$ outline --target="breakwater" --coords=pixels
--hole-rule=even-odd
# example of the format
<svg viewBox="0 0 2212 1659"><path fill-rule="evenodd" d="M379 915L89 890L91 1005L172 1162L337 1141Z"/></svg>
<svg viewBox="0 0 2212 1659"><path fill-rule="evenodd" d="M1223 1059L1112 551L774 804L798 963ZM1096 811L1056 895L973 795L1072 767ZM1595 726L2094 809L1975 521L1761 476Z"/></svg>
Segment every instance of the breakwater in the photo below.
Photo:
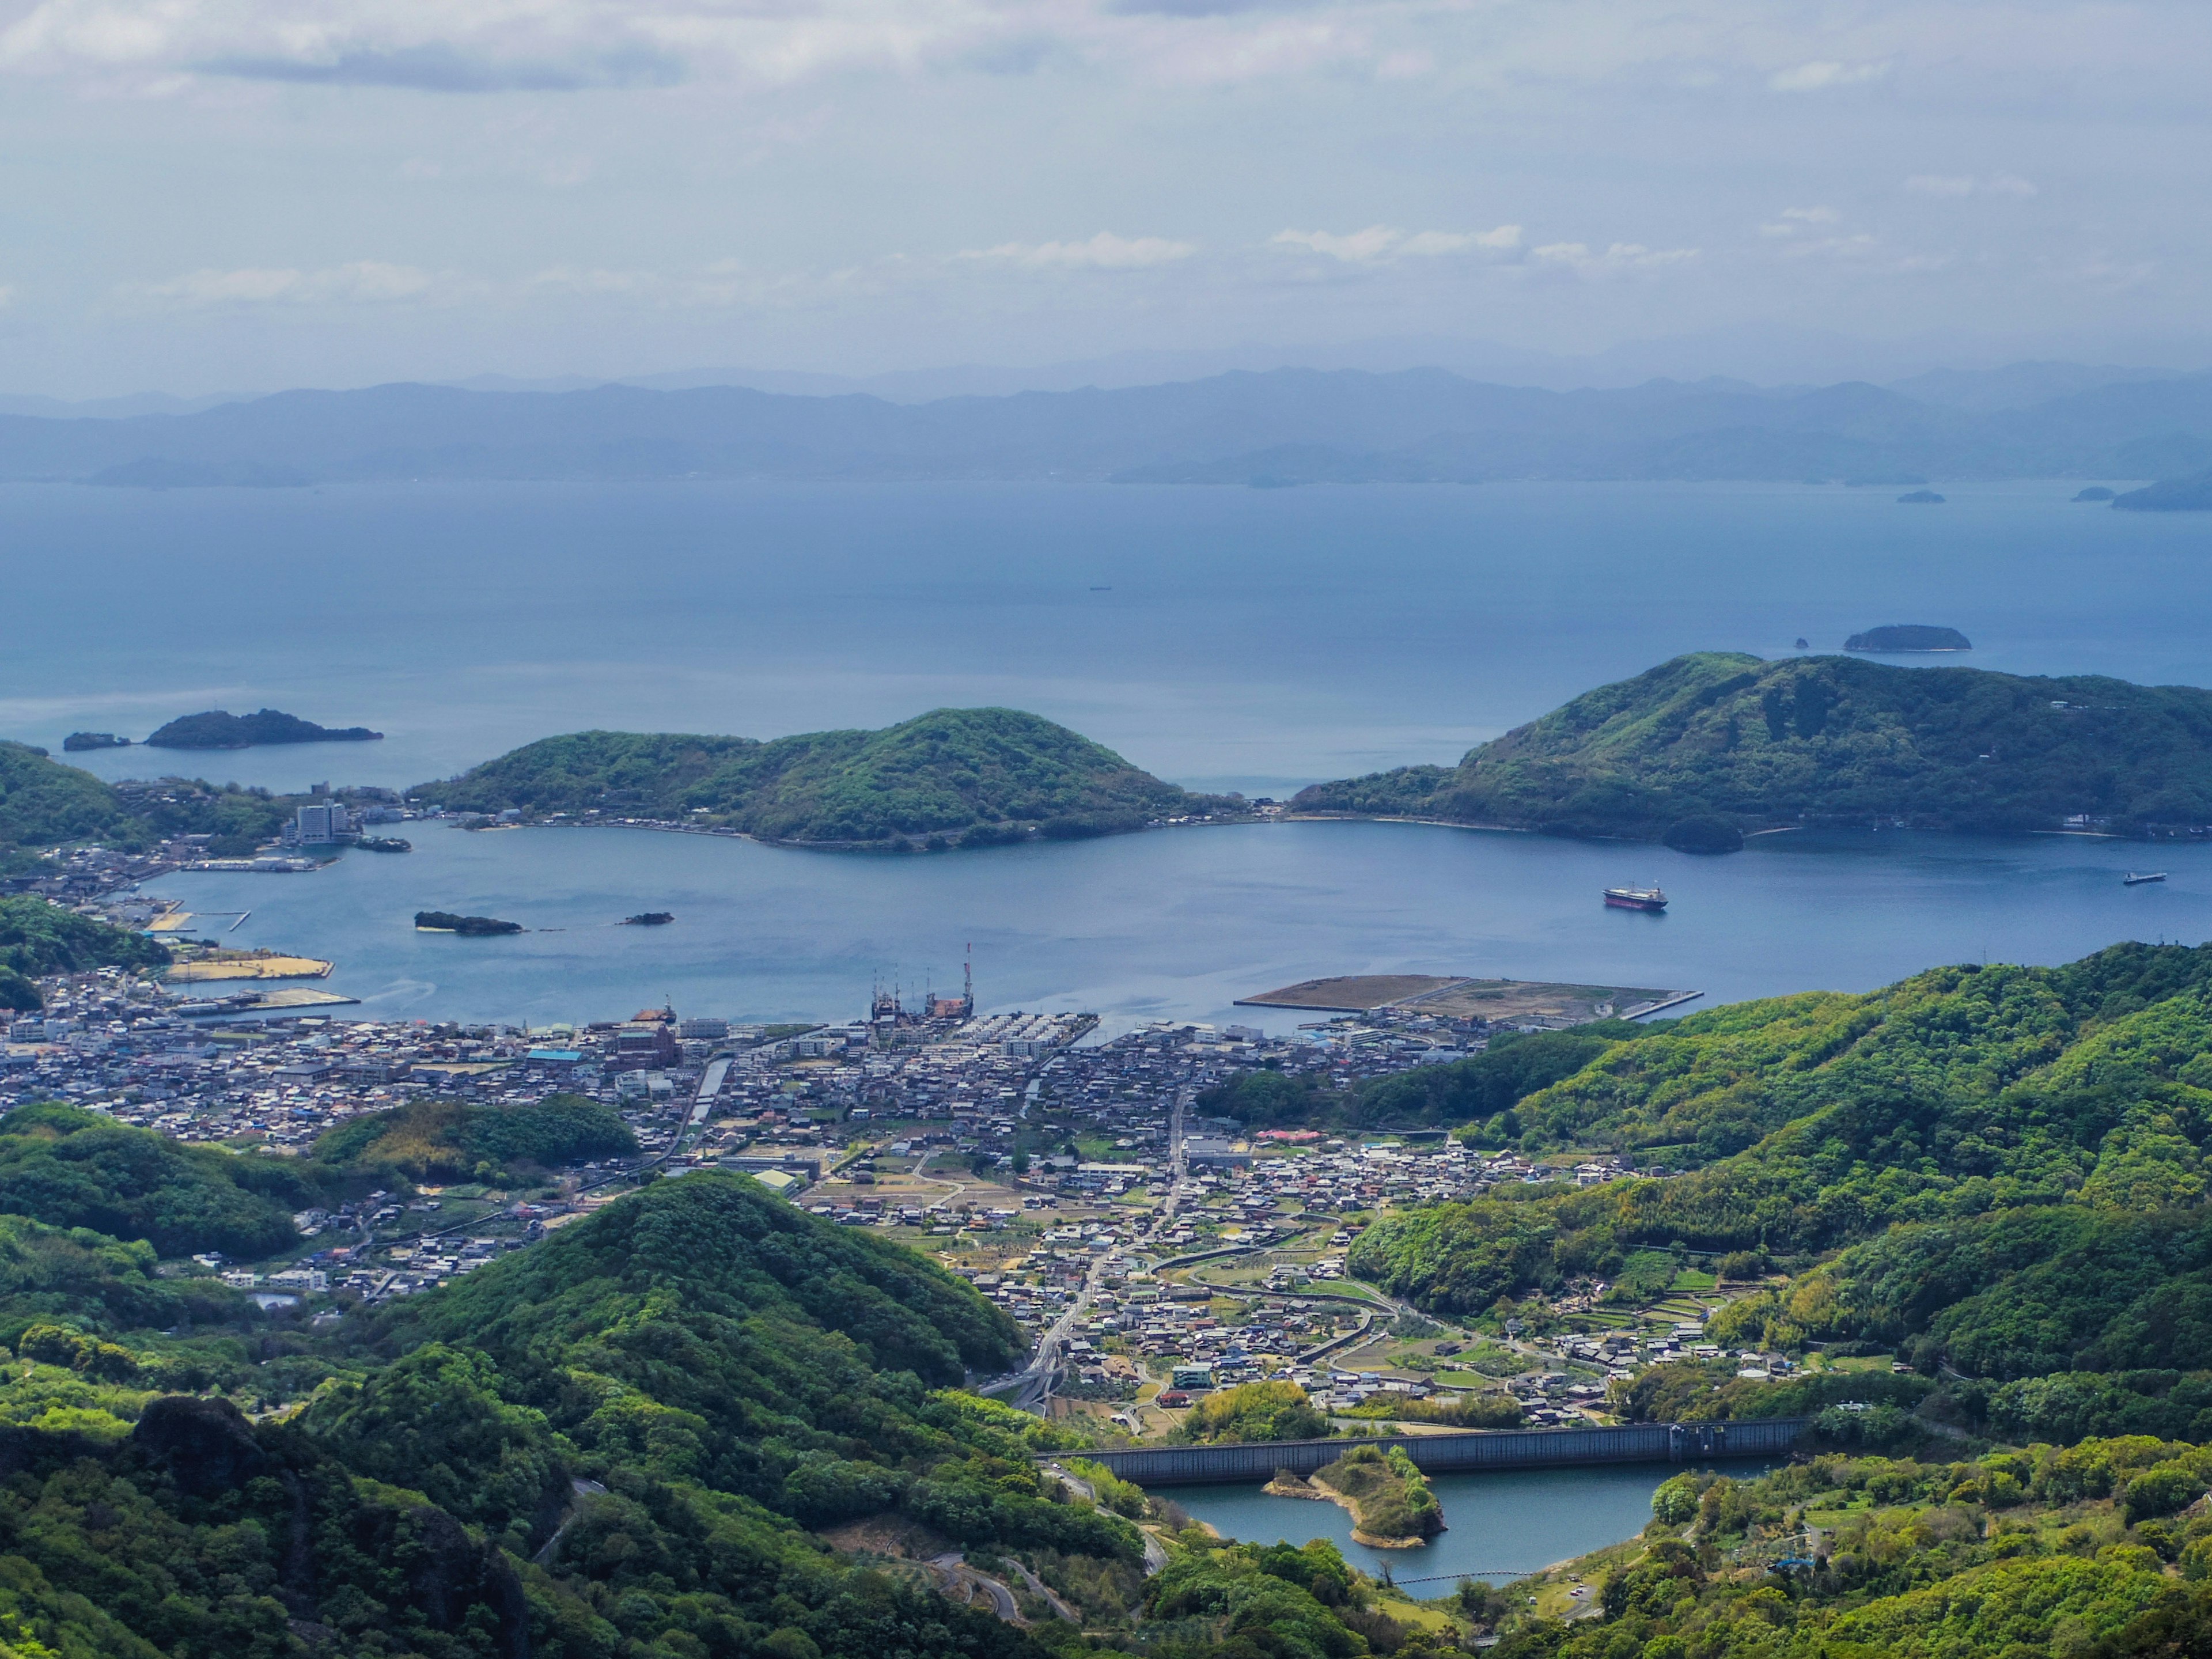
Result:
<svg viewBox="0 0 2212 1659"><path fill-rule="evenodd" d="M1804 1418L1687 1424L1652 1423L1606 1427L1547 1429L1148 1448L1082 1453L1122 1479L1144 1486L1267 1481L1280 1469L1308 1476L1357 1444L1401 1447L1425 1474L1626 1463L1682 1463L1732 1457L1773 1457L1790 1452L1810 1425Z"/></svg>

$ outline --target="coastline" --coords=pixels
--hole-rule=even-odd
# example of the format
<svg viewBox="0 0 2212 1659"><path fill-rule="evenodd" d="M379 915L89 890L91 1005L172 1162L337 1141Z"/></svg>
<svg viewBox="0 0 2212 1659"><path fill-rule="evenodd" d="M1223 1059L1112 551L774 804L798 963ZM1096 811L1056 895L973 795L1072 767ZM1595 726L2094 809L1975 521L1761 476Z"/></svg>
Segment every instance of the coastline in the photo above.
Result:
<svg viewBox="0 0 2212 1659"><path fill-rule="evenodd" d="M1423 1535L1387 1536L1367 1531L1358 1500L1319 1478L1319 1473L1304 1479L1279 1471L1261 1490L1271 1496L1334 1503L1347 1510L1353 1519L1352 1540L1366 1547L1381 1549L1410 1549L1425 1547L1431 1540Z"/></svg>

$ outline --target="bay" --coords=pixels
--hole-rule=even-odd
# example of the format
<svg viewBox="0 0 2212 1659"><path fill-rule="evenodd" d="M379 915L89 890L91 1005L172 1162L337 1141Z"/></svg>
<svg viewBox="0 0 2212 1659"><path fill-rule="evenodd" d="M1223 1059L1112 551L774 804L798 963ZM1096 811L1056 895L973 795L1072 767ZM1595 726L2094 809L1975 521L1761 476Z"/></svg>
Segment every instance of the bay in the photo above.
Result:
<svg viewBox="0 0 2212 1659"><path fill-rule="evenodd" d="M2212 939L2212 848L2068 836L2002 839L1890 832L1754 836L1743 854L1705 860L1662 848L1418 825L1315 822L1168 830L1099 840L898 857L799 851L721 837L621 829L467 831L437 822L404 826L416 849L403 856L351 852L313 874L180 872L149 886L201 915L221 942L305 951L337 962L328 985L380 1017L549 1021L623 1017L644 1003L731 1018L826 1020L860 1016L873 981L951 987L972 945L979 1003L986 1011L1083 1009L1101 1013L1109 1032L1152 1018L1237 1021L1287 1031L1301 1015L1234 1006L1236 999L1324 974L1439 972L1698 990L1712 1003L1803 989L1869 989L1936 963L1981 960L2061 963L2123 939ZM413 930L419 908L493 915L534 931L481 939ZM1673 902L1658 915L1604 908L1599 890L1627 881L1658 881ZM2125 888L2123 874L2144 866L2170 869L2166 883ZM620 919L650 908L674 913L667 927L622 927ZM251 912L234 929L216 912Z"/></svg>

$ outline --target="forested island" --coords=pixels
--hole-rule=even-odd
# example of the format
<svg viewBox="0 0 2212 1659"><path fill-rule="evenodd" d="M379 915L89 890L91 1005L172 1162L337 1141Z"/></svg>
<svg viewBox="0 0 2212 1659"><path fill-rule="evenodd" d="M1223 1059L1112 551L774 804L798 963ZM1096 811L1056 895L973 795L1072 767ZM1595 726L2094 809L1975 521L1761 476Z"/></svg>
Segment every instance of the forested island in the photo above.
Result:
<svg viewBox="0 0 2212 1659"><path fill-rule="evenodd" d="M487 936L518 933L523 931L521 924L496 919L439 911L418 911L414 917L414 926L417 931L448 933L473 936Z"/></svg>
<svg viewBox="0 0 2212 1659"><path fill-rule="evenodd" d="M1111 750L1040 716L1005 708L941 709L886 729L820 732L764 741L733 737L588 732L544 739L414 793L463 812L517 811L534 819L679 819L701 827L726 826L767 840L848 846L983 846L1031 838L1068 839L1135 830L1169 816L1246 816L1241 799L1193 794L1143 772Z"/></svg>
<svg viewBox="0 0 2212 1659"><path fill-rule="evenodd" d="M1704 836L1826 822L2006 833L2074 827L2131 834L2212 824L2212 691L2185 686L2143 687L2103 677L2028 678L1967 668L1917 669L1838 656L1765 660L1741 653L1707 653L1681 656L1634 678L1601 688L1466 754L1456 767L1419 766L1307 787L1290 803L1297 812L1413 818L1656 842L1693 828Z"/></svg>
<svg viewBox="0 0 2212 1659"><path fill-rule="evenodd" d="M1850 635L1844 647L1848 652L1887 653L1936 653L1971 651L1971 641L1956 629L1921 624L1893 624L1878 627Z"/></svg>
<svg viewBox="0 0 2212 1659"><path fill-rule="evenodd" d="M1422 1474L1402 1449L1370 1446L1352 1447L1340 1458L1304 1479L1279 1471L1264 1489L1273 1495L1336 1501L1353 1515L1353 1540L1376 1548L1416 1548L1445 1528L1442 1507Z"/></svg>
<svg viewBox="0 0 2212 1659"><path fill-rule="evenodd" d="M356 742L380 740L384 734L362 726L328 728L279 711L265 708L241 717L221 709L181 717L167 722L145 739L147 746L191 750L237 750L253 746L319 742Z"/></svg>
<svg viewBox="0 0 2212 1659"><path fill-rule="evenodd" d="M131 739L111 733L79 731L69 733L64 740L63 748L65 752L83 752L131 746Z"/></svg>

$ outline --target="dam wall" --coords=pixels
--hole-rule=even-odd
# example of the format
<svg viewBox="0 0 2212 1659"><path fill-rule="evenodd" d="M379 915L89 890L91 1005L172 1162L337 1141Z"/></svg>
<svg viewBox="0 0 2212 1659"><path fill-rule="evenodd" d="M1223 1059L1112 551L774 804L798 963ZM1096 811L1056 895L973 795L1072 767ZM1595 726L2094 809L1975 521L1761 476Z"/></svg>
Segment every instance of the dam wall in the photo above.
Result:
<svg viewBox="0 0 2212 1659"><path fill-rule="evenodd" d="M1688 1424L1651 1423L1606 1427L1560 1428L1166 1447L1070 1453L1037 1458L1045 1464L1079 1455L1103 1465L1118 1477L1143 1486L1267 1481L1280 1469L1306 1477L1358 1444L1402 1448L1425 1474L1624 1463L1690 1463L1720 1458L1786 1456L1809 1427L1809 1419L1796 1418Z"/></svg>

